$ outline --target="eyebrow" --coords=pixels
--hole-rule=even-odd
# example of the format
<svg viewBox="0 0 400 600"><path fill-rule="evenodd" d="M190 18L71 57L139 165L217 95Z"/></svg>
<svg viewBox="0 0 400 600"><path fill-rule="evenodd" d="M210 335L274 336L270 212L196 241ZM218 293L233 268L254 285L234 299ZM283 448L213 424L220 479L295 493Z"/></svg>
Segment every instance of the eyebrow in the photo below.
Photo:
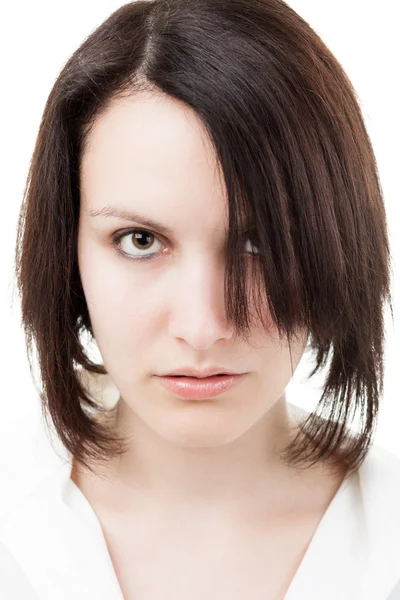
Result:
<svg viewBox="0 0 400 600"><path fill-rule="evenodd" d="M102 216L107 217L114 217L125 220L134 222L138 222L151 229L154 229L168 236L172 235L172 229L153 219L148 218L136 212L111 206L106 206L99 210L89 210L87 214L92 217Z"/></svg>
<svg viewBox="0 0 400 600"><path fill-rule="evenodd" d="M172 236L173 232L171 228L154 219L151 219L134 211L112 206L105 206L99 210L88 210L87 214L92 217L102 216L105 217L113 217L129 221L141 223L144 226L156 230L162 234L168 236ZM251 230L253 227L250 221L247 221L246 225L243 230L244 231Z"/></svg>

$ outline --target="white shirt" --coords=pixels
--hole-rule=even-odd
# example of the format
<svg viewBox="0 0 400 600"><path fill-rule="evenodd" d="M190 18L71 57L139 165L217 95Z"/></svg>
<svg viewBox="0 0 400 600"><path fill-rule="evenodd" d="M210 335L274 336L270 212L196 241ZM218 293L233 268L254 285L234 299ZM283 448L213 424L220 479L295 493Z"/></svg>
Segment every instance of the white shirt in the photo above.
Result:
<svg viewBox="0 0 400 600"><path fill-rule="evenodd" d="M71 457L60 444L50 463L51 467L29 488L20 494L0 510L0 598L34 600L123 600L123 596L117 579L98 518L87 499L71 478ZM346 478L322 518L284 600L387 600L400 580L400 459L385 449L375 445L370 450L359 471Z"/></svg>

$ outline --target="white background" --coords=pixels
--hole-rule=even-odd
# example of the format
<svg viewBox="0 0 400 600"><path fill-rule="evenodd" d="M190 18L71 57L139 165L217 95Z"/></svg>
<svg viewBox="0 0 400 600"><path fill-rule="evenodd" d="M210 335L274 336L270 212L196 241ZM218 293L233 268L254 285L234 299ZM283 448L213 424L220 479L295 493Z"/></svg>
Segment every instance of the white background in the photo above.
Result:
<svg viewBox="0 0 400 600"><path fill-rule="evenodd" d="M29 371L21 327L18 299L12 307L13 284L12 272L17 219L30 160L46 99L64 62L89 33L123 3L100 0L76 0L49 2L10 2L1 12L1 92L0 96L1 132L1 214L0 259L1 395L0 461L11 478L15 470L30 463L25 449L38 430L39 402ZM315 29L345 68L356 89L377 159L385 200L393 259L393 283L394 323L387 309L386 324L385 390L375 442L400 456L400 398L398 380L400 365L400 337L399 332L400 302L399 266L400 262L399 159L400 124L399 119L399 42L396 0L383 0L379 3L362 0L317 0L290 0L289 4ZM313 364L304 355L287 390L287 399L312 411L321 393L323 375L308 382L304 381Z"/></svg>

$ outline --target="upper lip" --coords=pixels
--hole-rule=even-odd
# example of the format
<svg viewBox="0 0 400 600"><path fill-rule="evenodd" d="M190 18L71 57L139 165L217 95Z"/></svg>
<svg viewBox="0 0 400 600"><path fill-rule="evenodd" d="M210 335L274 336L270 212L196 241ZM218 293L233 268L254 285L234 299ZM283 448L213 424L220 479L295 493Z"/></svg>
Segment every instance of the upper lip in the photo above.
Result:
<svg viewBox="0 0 400 600"><path fill-rule="evenodd" d="M189 367L185 367L179 368L170 372L162 374L165 376L173 376L175 375L188 376L200 378L204 378L218 374L233 374L235 375L242 374L232 370L222 367L212 367L205 369L201 370Z"/></svg>

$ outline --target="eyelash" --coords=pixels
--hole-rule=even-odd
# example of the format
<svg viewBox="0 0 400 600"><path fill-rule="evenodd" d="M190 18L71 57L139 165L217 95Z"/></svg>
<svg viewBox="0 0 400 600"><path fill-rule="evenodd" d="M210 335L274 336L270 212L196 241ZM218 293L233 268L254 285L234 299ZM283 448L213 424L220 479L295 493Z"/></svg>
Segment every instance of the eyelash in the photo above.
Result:
<svg viewBox="0 0 400 600"><path fill-rule="evenodd" d="M157 235L149 230L141 228L135 228L124 231L115 233L112 238L112 244L115 248L117 253L124 258L135 261L140 260L150 260L154 258L158 253L152 253L148 255L142 256L130 256L121 250L120 243L122 240L124 238L135 233L140 232L145 234L149 234L156 239L160 241ZM252 228L245 233L245 236L247 236L255 231L255 228ZM248 237L246 237L246 239L251 239ZM256 256L254 253L252 256Z"/></svg>

